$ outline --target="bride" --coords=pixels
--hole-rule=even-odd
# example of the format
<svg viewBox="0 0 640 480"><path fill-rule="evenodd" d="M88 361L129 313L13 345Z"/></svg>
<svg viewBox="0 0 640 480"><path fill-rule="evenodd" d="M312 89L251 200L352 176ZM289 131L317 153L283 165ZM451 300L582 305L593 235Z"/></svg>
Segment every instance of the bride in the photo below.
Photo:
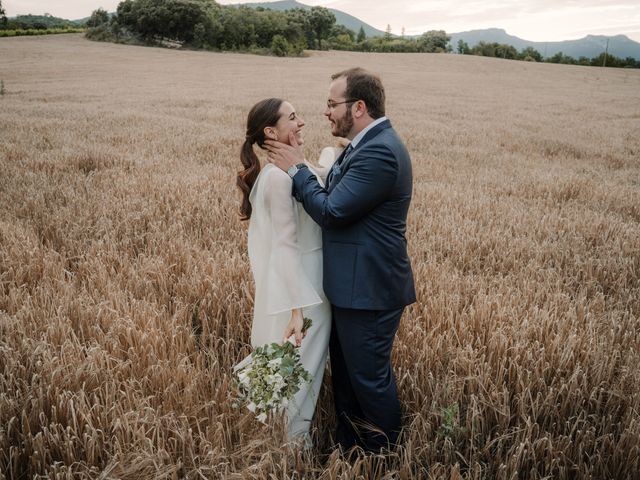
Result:
<svg viewBox="0 0 640 480"><path fill-rule="evenodd" d="M302 438L309 444L309 431L325 369L331 325L330 305L322 290L322 245L320 228L291 195L292 181L288 175L273 165L259 160L254 150L254 143L262 148L266 139L288 143L291 131L295 134L298 144L303 144L302 129L305 124L291 104L280 99L270 98L258 102L248 114L246 135L240 156L244 169L238 173L237 184L242 193L241 212L243 220L249 220L248 237L248 252L255 285L255 293L251 343L254 348L269 343L287 341L291 338L300 349L301 362L312 377L311 383L303 385L287 408L287 433L289 440ZM330 166L318 167L308 165L322 181ZM303 316L312 319L313 323L303 340ZM324 149L321 161L326 161L327 157L335 158L335 149Z"/></svg>

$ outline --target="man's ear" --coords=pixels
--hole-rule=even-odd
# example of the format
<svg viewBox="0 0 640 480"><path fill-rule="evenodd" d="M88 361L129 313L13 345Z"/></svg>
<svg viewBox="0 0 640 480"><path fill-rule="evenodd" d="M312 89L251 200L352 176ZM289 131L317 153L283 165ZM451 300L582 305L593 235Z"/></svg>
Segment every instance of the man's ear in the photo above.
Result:
<svg viewBox="0 0 640 480"><path fill-rule="evenodd" d="M367 109L366 105L363 100L359 100L355 103L356 107L356 111L354 115L357 119L363 116L367 113Z"/></svg>

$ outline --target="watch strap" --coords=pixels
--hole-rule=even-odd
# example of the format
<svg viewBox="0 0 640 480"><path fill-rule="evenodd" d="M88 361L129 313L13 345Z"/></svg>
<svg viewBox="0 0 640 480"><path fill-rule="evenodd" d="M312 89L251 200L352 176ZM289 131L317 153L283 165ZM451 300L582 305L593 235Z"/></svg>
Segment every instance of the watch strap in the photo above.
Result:
<svg viewBox="0 0 640 480"><path fill-rule="evenodd" d="M308 166L304 163L300 163L291 167L287 170L287 174L292 178L298 173L298 171L304 168L308 168Z"/></svg>

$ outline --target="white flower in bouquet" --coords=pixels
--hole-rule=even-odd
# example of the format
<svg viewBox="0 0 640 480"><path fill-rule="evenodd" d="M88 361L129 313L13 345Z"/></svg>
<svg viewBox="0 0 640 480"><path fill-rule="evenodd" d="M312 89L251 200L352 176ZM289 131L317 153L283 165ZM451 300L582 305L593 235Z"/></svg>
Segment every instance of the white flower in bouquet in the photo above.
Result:
<svg viewBox="0 0 640 480"><path fill-rule="evenodd" d="M289 341L282 344L273 343L256 348L250 355L233 368L236 373L236 383L238 394L236 405L243 404L252 412L256 414L256 418L264 424L269 413L283 411L288 405L304 383L308 383L313 379L301 363L298 348ZM312 321L304 317L303 332L311 326Z"/></svg>

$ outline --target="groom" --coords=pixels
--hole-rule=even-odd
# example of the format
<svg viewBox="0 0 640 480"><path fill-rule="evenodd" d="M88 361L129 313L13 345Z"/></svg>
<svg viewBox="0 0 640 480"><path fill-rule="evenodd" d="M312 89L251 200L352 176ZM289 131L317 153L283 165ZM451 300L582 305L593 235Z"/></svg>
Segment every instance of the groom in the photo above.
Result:
<svg viewBox="0 0 640 480"><path fill-rule="evenodd" d="M331 123L332 135L349 139L351 143L338 158L328 174L326 187L321 186L307 166L293 134L292 146L267 141L270 161L289 174L293 181L293 194L313 219L323 228L323 288L332 306L332 329L330 341L330 356L335 405L338 421L336 440L344 450L356 445L375 452L396 444L401 425L401 412L390 358L394 338L405 306L415 302L414 282L405 238L406 220L412 193L412 169L409 154L385 115L385 94L383 85L377 76L360 68L354 68L332 75L325 115Z"/></svg>

